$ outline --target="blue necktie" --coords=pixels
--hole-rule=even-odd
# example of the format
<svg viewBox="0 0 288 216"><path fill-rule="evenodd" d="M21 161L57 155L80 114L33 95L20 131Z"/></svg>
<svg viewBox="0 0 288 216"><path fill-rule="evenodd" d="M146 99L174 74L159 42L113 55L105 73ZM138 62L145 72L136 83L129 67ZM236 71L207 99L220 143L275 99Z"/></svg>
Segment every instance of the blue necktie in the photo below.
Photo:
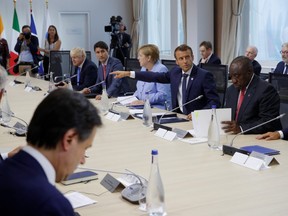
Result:
<svg viewBox="0 0 288 216"><path fill-rule="evenodd" d="M80 78L80 74L81 70L80 67L78 67L77 72L77 86L79 86Z"/></svg>
<svg viewBox="0 0 288 216"><path fill-rule="evenodd" d="M186 100L186 90L187 80L188 74L183 74L182 77L183 75L182 86L182 105L185 104ZM183 113L186 114L187 114L187 110L185 106L183 106Z"/></svg>

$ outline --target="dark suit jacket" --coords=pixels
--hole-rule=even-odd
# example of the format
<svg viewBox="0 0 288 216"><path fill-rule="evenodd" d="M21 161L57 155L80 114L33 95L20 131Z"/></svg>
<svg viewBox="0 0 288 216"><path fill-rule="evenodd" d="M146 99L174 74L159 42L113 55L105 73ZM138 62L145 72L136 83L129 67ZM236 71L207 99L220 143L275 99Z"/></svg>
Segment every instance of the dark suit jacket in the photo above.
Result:
<svg viewBox="0 0 288 216"><path fill-rule="evenodd" d="M220 58L213 53L212 54L209 60L207 60L209 61L205 63L209 64L221 64L221 62ZM199 61L198 65L196 66L199 66L200 62L201 64L202 57Z"/></svg>
<svg viewBox="0 0 288 216"><path fill-rule="evenodd" d="M255 74L259 76L260 76L261 71L262 67L261 66L258 62L259 61L253 60L252 62L254 74Z"/></svg>
<svg viewBox="0 0 288 216"><path fill-rule="evenodd" d="M274 71L274 73L276 73L283 74L284 68L285 67L285 63L282 61L278 63Z"/></svg>
<svg viewBox="0 0 288 216"><path fill-rule="evenodd" d="M126 78L119 79L115 79L114 76L116 75L110 75L110 71L111 72L119 70L123 70L123 66L119 59L111 57L109 57L106 67L106 80L105 80L107 92L108 96L117 97L127 91L128 85ZM96 83L100 83L104 80L103 75L103 67L101 63L100 62L98 69L98 75ZM102 85L98 85L91 89L91 92L94 93L98 94L102 94Z"/></svg>
<svg viewBox="0 0 288 216"><path fill-rule="evenodd" d="M18 216L38 216L43 215L72 216L74 215L74 211L70 203L54 186L49 183L44 171L38 162L34 158L24 151L21 151L13 157L7 159L0 164L0 209L1 215Z"/></svg>
<svg viewBox="0 0 288 216"><path fill-rule="evenodd" d="M72 85L74 90L79 91L85 88L85 87L89 87L95 84L97 79L97 67L94 62L91 61L86 58L84 62L80 73L80 77L79 86L77 86L77 76L72 78L71 81ZM78 67L75 68L75 73L73 74L77 74L77 71Z"/></svg>
<svg viewBox="0 0 288 216"><path fill-rule="evenodd" d="M283 131L284 136L284 140L288 140L288 128L285 128Z"/></svg>
<svg viewBox="0 0 288 216"><path fill-rule="evenodd" d="M274 87L265 81L260 79L258 76L254 76L246 93L240 109L238 115L238 119L237 123L242 127L243 131L276 117L279 116L280 103L280 99L278 94ZM226 102L225 107L232 108L232 118L234 121L238 100L239 90L232 85L227 89L226 96ZM253 134L257 134L264 133L270 131L281 130L282 128L280 120L278 119L248 132L247 133Z"/></svg>
<svg viewBox="0 0 288 216"><path fill-rule="evenodd" d="M190 103L186 105L187 113L184 114L189 114L195 110L206 109L204 108L210 109L212 105L217 105L217 107L220 107L219 97L216 91L216 86L214 80L213 75L209 72L197 67L198 66L194 65L189 78L189 82L187 88L186 99L185 101L187 102L201 95L205 96L200 99ZM173 109L179 106L178 103L177 97L182 76L182 69L177 66L172 69L166 73L149 73L135 72L136 79L148 82L171 83L171 91L172 107Z"/></svg>
<svg viewBox="0 0 288 216"><path fill-rule="evenodd" d="M31 35L31 43L27 45L30 49L30 51L33 57L34 63L38 65L38 61L39 63L37 56L39 44L39 42L37 37L33 35ZM21 51L21 46L23 42L24 41L20 41L22 40L17 39L17 42L14 48L15 52L16 51L19 55Z"/></svg>

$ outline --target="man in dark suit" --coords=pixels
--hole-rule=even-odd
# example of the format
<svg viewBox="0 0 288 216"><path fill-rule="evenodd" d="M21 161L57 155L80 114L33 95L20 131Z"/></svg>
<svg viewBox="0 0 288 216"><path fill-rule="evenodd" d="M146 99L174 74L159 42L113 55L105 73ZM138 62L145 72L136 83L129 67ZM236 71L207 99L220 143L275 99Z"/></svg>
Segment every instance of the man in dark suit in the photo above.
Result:
<svg viewBox="0 0 288 216"><path fill-rule="evenodd" d="M215 55L212 51L212 45L210 41L204 41L199 45L199 49L201 57L201 58L198 65L201 63L204 64L221 64L221 61L219 57Z"/></svg>
<svg viewBox="0 0 288 216"><path fill-rule="evenodd" d="M274 69L274 73L284 74L288 74L288 43L284 43L283 45L282 43L282 48L280 52L282 57L282 61L280 61L277 65L275 71Z"/></svg>
<svg viewBox="0 0 288 216"><path fill-rule="evenodd" d="M101 126L101 120L97 110L82 94L66 89L57 89L52 92L38 105L30 122L26 139L27 145L14 156L3 161L0 165L0 211L2 215L17 216L59 215L63 216L74 215L73 209L70 203L55 186L55 182L60 182L73 172L79 164L85 164L85 152L87 148L91 147L95 136L97 127Z"/></svg>
<svg viewBox="0 0 288 216"><path fill-rule="evenodd" d="M39 42L37 37L31 34L31 31L30 26L26 25L22 26L22 31L17 39L16 45L15 45L14 49L19 55L17 63L12 70L16 73L20 72L19 71L19 66L22 65L31 65L31 68L35 68L31 72L35 74L38 72L38 68L34 67L37 66L39 62L38 57L38 52Z"/></svg>
<svg viewBox="0 0 288 216"><path fill-rule="evenodd" d="M71 83L74 90L79 91L80 91L86 87L86 88L91 86L96 83L97 77L97 67L94 62L86 58L86 54L84 49L80 48L73 48L70 52L70 57L71 55L72 62L75 67L75 75L72 79L71 77Z"/></svg>
<svg viewBox="0 0 288 216"><path fill-rule="evenodd" d="M255 137L258 139L272 140L276 140L282 138L280 139L288 140L288 128L282 130L272 132L268 132L259 136Z"/></svg>
<svg viewBox="0 0 288 216"><path fill-rule="evenodd" d="M214 79L211 73L200 68L193 64L194 57L192 49L188 45L184 44L177 47L174 52L174 56L179 67L175 67L166 73L153 73L131 72L118 71L111 73L116 75L116 78L121 78L127 76L147 82L171 83L171 90L172 108L174 109L180 106L180 108L176 111L188 115L188 118L191 119L191 112L195 110L206 109L210 109L212 105L217 105L215 106L220 107L219 97L216 91L216 87ZM199 95L203 95L203 97L182 107L182 105L198 97Z"/></svg>
<svg viewBox="0 0 288 216"><path fill-rule="evenodd" d="M85 87L82 91L82 93L86 94L95 93L96 95L96 100L100 100L101 99L102 89L103 91L102 85L97 85L97 83L99 83L105 80L106 90L107 88L107 93L109 97L117 97L122 94L122 95L126 92L128 91L128 84L126 80L126 78L120 79L114 79L114 76L110 75L110 72L119 70L123 70L123 66L119 59L113 57L109 57L108 49L108 45L104 42L100 41L96 43L95 42L94 49L96 56L99 61L98 73L97 80L95 86L90 89Z"/></svg>
<svg viewBox="0 0 288 216"><path fill-rule="evenodd" d="M250 59L244 56L240 56L235 58L230 65L229 72L233 85L228 88L226 94L226 102L225 107L232 109L232 121L223 121L224 126L223 127L226 133L232 133L236 134L279 116L280 103L280 99L278 94L274 87L265 81L261 79L253 73L253 67ZM282 128L280 120L278 119L260 127L254 129L246 133L255 134L264 133L273 130L281 130Z"/></svg>
<svg viewBox="0 0 288 216"><path fill-rule="evenodd" d="M257 74L255 75L260 76L261 70L262 68L258 61L255 60L256 57L258 53L258 51L257 47L253 46L248 46L246 50L245 55L247 57L251 60L253 68L254 74Z"/></svg>

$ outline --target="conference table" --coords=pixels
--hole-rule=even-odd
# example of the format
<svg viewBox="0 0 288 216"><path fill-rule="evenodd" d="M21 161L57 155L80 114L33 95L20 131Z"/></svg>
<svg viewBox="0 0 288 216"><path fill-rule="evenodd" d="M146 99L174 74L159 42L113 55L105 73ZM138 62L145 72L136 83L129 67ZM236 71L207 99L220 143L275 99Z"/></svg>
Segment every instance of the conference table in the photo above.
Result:
<svg viewBox="0 0 288 216"><path fill-rule="evenodd" d="M206 143L192 144L186 143L179 140L168 141L154 135L155 131L148 127L143 126L141 119L136 118L128 120L115 122L108 119L101 113L103 124L97 131L93 146L86 153L86 163L76 171L83 171L83 167L95 170L99 175L98 180L94 180L87 183L79 183L67 186L60 184L55 185L63 193L77 191L98 202L74 210L84 216L107 215L147 215L138 209L138 205L132 204L121 197L121 188L111 193L99 183L110 171L127 173L126 169L130 170L138 175L148 179L150 171L152 149L159 149L159 164L162 180L164 185L166 210L169 215L185 216L190 215L228 216L233 215L237 216L250 215L287 215L288 209L288 142L283 140L267 141L254 139L256 135L239 135L234 141L234 146L238 147L255 144L280 150L280 154L274 157L280 164L265 170L256 171L230 162L231 155L222 155L222 151L211 150ZM44 98L48 88L48 82L32 78L31 85L40 87L42 91L28 92L24 90L24 84L19 84L14 86L10 85L14 77L10 76L6 88L10 106L15 115L29 123L33 113L40 101ZM25 145L25 137L18 137L9 133L14 130L0 126L1 139L0 144L1 151L13 149L19 145ZM168 124L174 128L189 130L193 127L191 122ZM88 99L99 109L100 102L93 99ZM122 174L110 173L113 177L118 178ZM17 80L24 81L26 77L17 77ZM126 108L114 106L114 110ZM232 139L235 135L229 135L228 140Z"/></svg>

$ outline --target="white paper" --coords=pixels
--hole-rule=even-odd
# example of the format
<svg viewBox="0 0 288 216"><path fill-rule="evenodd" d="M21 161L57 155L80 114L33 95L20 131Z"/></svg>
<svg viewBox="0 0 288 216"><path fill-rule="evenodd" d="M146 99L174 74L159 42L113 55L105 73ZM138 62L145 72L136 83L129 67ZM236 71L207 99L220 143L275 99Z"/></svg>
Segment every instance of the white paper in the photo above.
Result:
<svg viewBox="0 0 288 216"><path fill-rule="evenodd" d="M70 192L72 193L68 193L64 195L69 201L74 209L77 208L88 205L90 205L98 202L95 200L93 200L86 196L78 192Z"/></svg>
<svg viewBox="0 0 288 216"><path fill-rule="evenodd" d="M118 102L123 105L125 105L129 104L134 101L135 101L139 100L134 96L122 96L124 97L119 97L117 98L117 102Z"/></svg>
<svg viewBox="0 0 288 216"><path fill-rule="evenodd" d="M166 131L168 132L164 135L164 139L168 140L169 141L173 141L177 136L177 134L176 133L171 131Z"/></svg>
<svg viewBox="0 0 288 216"><path fill-rule="evenodd" d="M158 129L154 135L159 137L163 138L167 132L168 131L162 128L158 128Z"/></svg>
<svg viewBox="0 0 288 216"><path fill-rule="evenodd" d="M192 113L192 119L195 135L197 137L208 137L208 131L209 125L211 118L211 109L207 109L203 110L196 110L193 112ZM224 135L225 133L223 129L222 128L221 121L231 121L231 108L225 108L221 109L216 109L217 120L220 130L220 135Z"/></svg>
<svg viewBox="0 0 288 216"><path fill-rule="evenodd" d="M199 137L200 138L194 137L192 138L179 139L180 141L185 142L191 144L192 144L207 143L208 139L207 138L203 138Z"/></svg>

